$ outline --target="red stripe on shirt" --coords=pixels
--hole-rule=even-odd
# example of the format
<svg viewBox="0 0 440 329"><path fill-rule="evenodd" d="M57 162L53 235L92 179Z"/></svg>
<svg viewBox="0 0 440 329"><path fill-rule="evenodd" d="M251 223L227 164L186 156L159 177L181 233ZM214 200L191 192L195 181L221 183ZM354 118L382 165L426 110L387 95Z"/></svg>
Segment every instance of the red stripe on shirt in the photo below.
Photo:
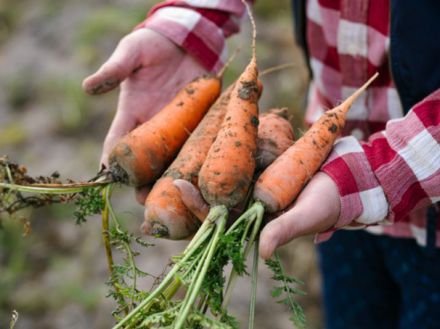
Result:
<svg viewBox="0 0 440 329"><path fill-rule="evenodd" d="M218 59L218 54L217 54L209 48L207 46L197 35L192 32L190 32L187 36L183 42L182 46L188 50L191 54L197 57L208 70L211 70Z"/></svg>
<svg viewBox="0 0 440 329"><path fill-rule="evenodd" d="M401 201L392 208L394 215L394 221L398 222L404 220L408 215L410 211L414 209L414 208L421 200L425 199L425 207L429 204L427 201L428 196L421 186L419 182L414 182L403 194L401 197Z"/></svg>
<svg viewBox="0 0 440 329"><path fill-rule="evenodd" d="M438 110L440 107L440 101L426 101L426 102L419 104L414 108L414 112L423 124L427 128L431 126L438 126L440 123L440 111Z"/></svg>
<svg viewBox="0 0 440 329"><path fill-rule="evenodd" d="M340 8L340 3L339 1L329 0L318 0L319 4L323 7L330 8L330 9L339 10Z"/></svg>
<svg viewBox="0 0 440 329"><path fill-rule="evenodd" d="M375 29L380 32L384 35L388 35L389 25L390 6L388 1L370 1L369 6L369 14L368 12L369 19L369 23L368 21L369 26Z"/></svg>
<svg viewBox="0 0 440 329"><path fill-rule="evenodd" d="M339 187L339 191L342 196L348 195L359 191L355 180L349 167L342 157L339 157L324 167L323 170L328 173L332 173L331 175Z"/></svg>
<svg viewBox="0 0 440 329"><path fill-rule="evenodd" d="M382 136L377 138L373 139L371 143L367 144L363 144L362 146L371 166L372 170L375 171L381 166L391 161L395 158L397 153L391 148L386 138L385 139L380 133L376 136Z"/></svg>

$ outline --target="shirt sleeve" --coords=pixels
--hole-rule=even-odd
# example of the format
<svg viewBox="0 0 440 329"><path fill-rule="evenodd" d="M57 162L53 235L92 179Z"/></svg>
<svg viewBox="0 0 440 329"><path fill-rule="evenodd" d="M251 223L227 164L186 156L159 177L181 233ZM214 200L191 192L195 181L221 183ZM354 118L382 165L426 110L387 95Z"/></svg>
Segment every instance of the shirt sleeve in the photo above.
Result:
<svg viewBox="0 0 440 329"><path fill-rule="evenodd" d="M359 142L353 137L345 137L340 139L321 170L329 175L337 185L340 193L341 211L339 219L333 230L342 227L358 226L362 227L387 222L402 222L408 220L408 214L412 211L440 201L440 89L415 105L404 118L390 120L387 124L385 130L372 135L367 142Z"/></svg>
<svg viewBox="0 0 440 329"><path fill-rule="evenodd" d="M239 31L240 20L244 13L245 8L241 0L169 0L159 4L152 8L145 21L138 25L136 28L149 28L167 37L194 57L209 71L217 72L222 68L226 60L227 50L225 39L229 36Z"/></svg>

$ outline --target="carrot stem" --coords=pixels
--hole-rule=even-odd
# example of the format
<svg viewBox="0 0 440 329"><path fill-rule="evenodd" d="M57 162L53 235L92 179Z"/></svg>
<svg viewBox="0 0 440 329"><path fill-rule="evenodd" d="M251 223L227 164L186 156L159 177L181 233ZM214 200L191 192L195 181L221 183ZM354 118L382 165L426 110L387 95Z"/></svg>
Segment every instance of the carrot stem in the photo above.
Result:
<svg viewBox="0 0 440 329"><path fill-rule="evenodd" d="M256 57L256 37L257 33L256 24L250 7L246 0L242 0L242 3L245 5L247 13L249 17L251 23L252 29L252 42L251 46L252 50L252 56L255 61Z"/></svg>
<svg viewBox="0 0 440 329"><path fill-rule="evenodd" d="M211 228L214 223L215 219L216 218L218 209L214 207L215 208L211 208L209 213L197 232L196 233L188 245L183 253L184 255L186 250L190 250L193 246L206 231L207 229Z"/></svg>
<svg viewBox="0 0 440 329"><path fill-rule="evenodd" d="M125 301L124 297L120 293L119 287L114 279L115 277L113 268L114 262L110 242L109 225L110 209L109 211L110 206L109 204L112 191L112 185L107 185L103 190L103 200L105 205L102 214L102 236L107 262L108 269L111 280L116 293L121 304L125 305ZM128 306L124 306L124 312L127 316L129 309L128 311Z"/></svg>
<svg viewBox="0 0 440 329"><path fill-rule="evenodd" d="M197 294L192 293L195 291L199 292L201 285L197 282L200 280L192 280L189 286L184 299L181 306L179 313L176 318L176 322L173 328L179 328L183 326L189 313L190 309L195 301ZM210 253L211 248L215 240L211 239L208 244L204 251L200 260L198 261L197 266L193 274L193 278L198 278L202 275L204 267Z"/></svg>
<svg viewBox="0 0 440 329"><path fill-rule="evenodd" d="M84 185L75 186L66 184L65 186L61 185L56 187L49 186L43 186L23 185L4 183L0 183L0 187L3 188L14 190L22 192L26 192L44 194L70 194L82 192L85 188L95 186L101 186L109 183L101 183L89 185L84 186Z"/></svg>
<svg viewBox="0 0 440 329"><path fill-rule="evenodd" d="M298 65L295 63L286 63L282 64L270 67L261 71L260 70L259 77L262 77L268 74L282 70L286 68L292 68Z"/></svg>
<svg viewBox="0 0 440 329"><path fill-rule="evenodd" d="M112 250L110 245L109 230L109 208L107 202L108 198L111 193L111 186L104 188L103 195L103 199L105 204L104 208L102 212L102 236L107 260L107 264L110 276L113 277L113 265L114 263L112 254ZM115 286L115 290L117 290L116 288Z"/></svg>
<svg viewBox="0 0 440 329"><path fill-rule="evenodd" d="M264 207L260 202L256 202L238 219L234 223L229 229L226 234L231 233L238 225L242 225L243 221L247 220L254 223L253 229L249 238L246 246L243 251L244 259L247 258L252 247L254 242L255 242L260 229L264 214ZM229 303L238 275L234 268L232 268L226 287L222 304L222 308L226 309Z"/></svg>
<svg viewBox="0 0 440 329"><path fill-rule="evenodd" d="M264 212L264 207L262 203L258 201L256 201L247 209L245 213L244 213L237 219L235 221L229 228L226 233L227 234L228 234L238 227L240 225L242 221L245 221L255 214L259 214L261 212L265 213Z"/></svg>
<svg viewBox="0 0 440 329"><path fill-rule="evenodd" d="M249 320L248 327L249 329L253 329L254 327L255 313L256 306L257 290L258 272L259 250L259 240L257 239L254 244L253 263L251 282L251 297L249 309Z"/></svg>
<svg viewBox="0 0 440 329"><path fill-rule="evenodd" d="M178 277L175 277L173 281L171 283L164 291L163 295L164 295L166 299L171 299L179 289L180 288L182 283Z"/></svg>
<svg viewBox="0 0 440 329"><path fill-rule="evenodd" d="M143 312L137 313L141 310L144 310L149 308L156 297L158 297L163 291L169 287L169 284L173 284L173 280L175 277L175 275L181 267L183 263L187 261L194 253L197 249L211 234L213 227L206 227L203 233L199 237L191 246L191 248L186 248L182 255L182 259L177 263L173 267L168 273L156 289L135 308L123 319L112 328L115 329L119 329L123 327L127 329L131 327L131 325L127 326L127 324L138 317Z"/></svg>
<svg viewBox="0 0 440 329"><path fill-rule="evenodd" d="M218 243L220 237L223 233L225 229L227 218L228 213L226 207L222 206L216 206L212 208L213 212L218 212L219 216L216 220L216 226L214 234L209 243L209 245L205 252L207 252L205 259L198 264L201 265L200 272L195 274L197 278L190 287L185 298L183 305L180 311L173 329L182 329L190 310L193 305L196 298L200 290Z"/></svg>

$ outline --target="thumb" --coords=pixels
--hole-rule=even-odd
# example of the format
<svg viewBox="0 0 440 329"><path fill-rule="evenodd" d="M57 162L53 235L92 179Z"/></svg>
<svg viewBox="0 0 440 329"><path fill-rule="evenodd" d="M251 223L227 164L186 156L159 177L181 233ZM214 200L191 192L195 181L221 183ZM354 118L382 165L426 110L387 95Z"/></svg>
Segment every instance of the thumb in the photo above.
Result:
<svg viewBox="0 0 440 329"><path fill-rule="evenodd" d="M135 31L122 39L111 56L95 73L84 79L82 86L85 91L90 94L99 94L104 93L115 88L127 77L141 65L141 52Z"/></svg>
<svg viewBox="0 0 440 329"><path fill-rule="evenodd" d="M336 221L337 217L333 214L327 213L325 209L316 211L315 213L313 208L308 208L302 206L295 206L283 214L267 224L262 231L260 235L260 245L259 250L260 254L263 259L269 259L277 248L285 244L298 237L322 232L330 228Z"/></svg>
<svg viewBox="0 0 440 329"><path fill-rule="evenodd" d="M294 206L267 224L262 231L260 237L260 254L263 259L267 259L271 257L276 248L287 243L296 237L322 232L334 226L339 216L340 208L339 193L336 185L330 177L325 174L320 172L313 178L300 194Z"/></svg>
<svg viewBox="0 0 440 329"><path fill-rule="evenodd" d="M263 229L260 234L260 243L259 250L260 256L264 259L270 259L276 249L280 246L288 242L298 236L302 233L296 225L295 220L295 210L293 207L291 210L278 217L267 224Z"/></svg>
<svg viewBox="0 0 440 329"><path fill-rule="evenodd" d="M179 190L181 194L181 198L186 207L200 220L203 221L206 217L209 211L209 205L205 201L202 196L198 188L191 183L185 180L181 179L173 180L173 183Z"/></svg>
<svg viewBox="0 0 440 329"><path fill-rule="evenodd" d="M315 207L309 207L309 205L298 200L294 207L293 207L267 224L262 231L260 235L260 254L263 259L269 259L277 248L285 244L298 237L308 235L315 233L321 232L329 228L334 220L334 217L329 214L326 209L320 209L315 204Z"/></svg>
<svg viewBox="0 0 440 329"><path fill-rule="evenodd" d="M116 113L109 130L105 138L103 145L103 149L100 163L106 167L108 167L108 158L111 152L118 141L121 137L125 135L136 127L138 123L136 119L130 112L126 111L116 111Z"/></svg>

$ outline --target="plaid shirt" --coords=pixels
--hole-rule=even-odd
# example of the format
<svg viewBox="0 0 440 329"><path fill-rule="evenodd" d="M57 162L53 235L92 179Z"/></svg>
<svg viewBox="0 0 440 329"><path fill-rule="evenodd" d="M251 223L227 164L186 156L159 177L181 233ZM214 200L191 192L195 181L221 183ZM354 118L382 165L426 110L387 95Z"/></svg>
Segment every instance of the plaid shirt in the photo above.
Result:
<svg viewBox="0 0 440 329"><path fill-rule="evenodd" d="M197 58L204 67L210 71L219 71L223 66L226 60L227 54L227 50L225 39L229 36L239 31L240 19L244 15L245 7L240 0L170 0L159 4L152 8L145 21L139 24L137 28L143 27L147 27L167 37L183 48L190 54Z"/></svg>
<svg viewBox="0 0 440 329"><path fill-rule="evenodd" d="M375 72L379 72L380 76L355 104L349 112L343 138L339 139L322 169L336 182L340 193L341 209L339 220L333 229L318 236L318 241L327 238L334 229L354 227L364 228L374 233L415 238L420 245L426 245L426 207L440 201L440 89L416 105L404 117L396 88L393 83L389 65L389 0L307 0L307 38L314 80L311 85L306 120L309 124L315 121L325 110L334 106L363 84ZM168 37L198 59L209 70L218 71L225 61L226 51L225 38L239 30L240 17L244 14L244 7L240 0L184 0L178 1L167 1L153 8L148 17L140 26L150 28ZM437 221L437 245L440 246L440 221Z"/></svg>

